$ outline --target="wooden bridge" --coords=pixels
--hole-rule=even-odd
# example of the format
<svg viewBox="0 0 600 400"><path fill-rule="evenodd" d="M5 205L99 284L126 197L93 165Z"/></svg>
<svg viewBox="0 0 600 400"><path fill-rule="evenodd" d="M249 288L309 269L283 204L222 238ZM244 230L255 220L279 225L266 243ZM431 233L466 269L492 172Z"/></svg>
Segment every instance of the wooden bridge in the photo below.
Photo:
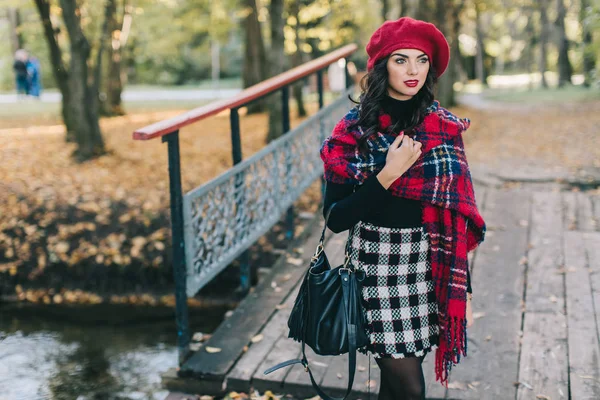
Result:
<svg viewBox="0 0 600 400"><path fill-rule="evenodd" d="M346 79L348 90L328 105L324 105L323 70L332 63L343 61L358 47L349 45L248 89L231 100L220 101L135 131L134 139L145 140L161 137L168 145L174 268L177 310L177 331L180 367L163 376L164 385L173 392L169 399L178 399L178 392L217 396L229 392L269 391L302 399L315 396L307 374L299 364L264 376L263 371L282 361L299 357L300 345L288 338L286 323L300 283L317 243L323 221L319 214L301 236L293 239L293 201L323 172L317 149L349 106L350 79ZM469 256L474 293L473 304L476 322L468 331L468 356L452 371L448 389L434 381L431 353L425 363L428 399L600 399L600 359L598 319L600 307L600 195L570 190L568 183L513 185L473 171L478 205L488 227L486 241ZM178 129L224 110L230 110L233 169L186 194L181 191ZM191 353L186 301L237 257L242 259L241 285L249 294L197 352ZM238 108L276 91L282 92L283 135L249 158L242 161ZM254 288L250 288L252 272L246 249L286 214L288 223L289 251ZM289 85L311 74L317 74L319 112L290 131ZM308 351L308 359L322 386L334 396L343 395L347 380L347 356L319 357ZM360 354L352 398L376 398L380 375L375 362ZM329 232L325 248L332 262L341 263L346 233L334 236Z"/></svg>
<svg viewBox="0 0 600 400"><path fill-rule="evenodd" d="M583 192L560 191L527 187L513 188L491 187L476 183L476 198L489 229L486 241L470 255L475 323L468 331L468 356L452 371L448 390L434 380L432 354L427 356L424 366L427 384L427 397L431 399L590 399L600 399L599 332L597 322L600 310L600 233L596 221L600 221L600 196L587 195ZM270 390L277 394L291 394L295 399L315 396L307 372L299 365L264 375L263 370L282 361L300 356L300 345L287 337L287 319L301 279L317 241L323 221L318 215L314 226L290 248L302 247L302 255L290 253L221 326L214 333L210 340L182 366L178 378L172 372L164 377L164 383L170 390L204 394L220 394L232 391L245 392ZM347 356L323 357L308 353L309 362L320 382L333 395L342 396L347 382ZM367 399L369 359L360 353L352 398ZM328 236L326 250L332 261L341 262L346 233ZM380 379L377 365L371 357L371 398L375 399ZM221 349L218 353L206 352L209 347Z"/></svg>

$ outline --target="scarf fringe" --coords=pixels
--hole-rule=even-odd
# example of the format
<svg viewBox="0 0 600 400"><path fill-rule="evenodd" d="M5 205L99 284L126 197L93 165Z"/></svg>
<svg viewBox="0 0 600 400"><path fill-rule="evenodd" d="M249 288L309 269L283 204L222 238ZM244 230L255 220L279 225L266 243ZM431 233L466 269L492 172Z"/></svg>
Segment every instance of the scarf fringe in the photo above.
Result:
<svg viewBox="0 0 600 400"><path fill-rule="evenodd" d="M435 355L435 368L436 380L447 387L449 375L452 366L459 363L461 356L467 356L467 345L466 322L466 318L456 317L450 317L448 323L440 326L448 326L447 331L440 335L440 344L437 349Z"/></svg>

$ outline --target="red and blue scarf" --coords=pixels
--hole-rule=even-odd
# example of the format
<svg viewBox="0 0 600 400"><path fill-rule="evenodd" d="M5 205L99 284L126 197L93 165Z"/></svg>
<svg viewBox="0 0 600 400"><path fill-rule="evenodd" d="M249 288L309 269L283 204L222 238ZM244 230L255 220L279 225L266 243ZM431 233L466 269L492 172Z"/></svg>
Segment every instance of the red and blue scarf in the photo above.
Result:
<svg viewBox="0 0 600 400"><path fill-rule="evenodd" d="M466 301L468 252L473 250L484 240L486 225L477 209L471 176L464 149L462 134L470 125L470 120L459 118L434 101L428 109L423 121L414 130L414 139L422 143L422 153L417 161L387 189L394 195L423 202L422 224L430 239L430 258L439 311L440 339L435 356L435 379L446 385L451 367L459 363L461 355L467 356ZM348 129L359 118L359 106L350 110L342 120L338 122L332 133L324 142L321 148L321 157L324 163L324 176L327 181L346 184L360 184L370 176L377 173L384 167L388 148L398 134L388 131L392 120L388 114L381 114L379 120L380 130L367 139L368 152L361 152L358 148L358 139L363 134L362 129Z"/></svg>

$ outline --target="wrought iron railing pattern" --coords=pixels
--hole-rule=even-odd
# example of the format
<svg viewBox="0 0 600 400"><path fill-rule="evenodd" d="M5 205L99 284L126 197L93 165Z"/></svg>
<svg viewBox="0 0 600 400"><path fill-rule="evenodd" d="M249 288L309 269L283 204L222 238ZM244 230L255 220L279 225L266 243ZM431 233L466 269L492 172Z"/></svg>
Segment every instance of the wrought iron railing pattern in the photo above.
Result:
<svg viewBox="0 0 600 400"><path fill-rule="evenodd" d="M322 174L323 168L319 153L322 142L352 105L347 96L352 89L289 132L277 139L255 154L216 178L184 195L184 235L187 271L187 295L192 296L196 293L277 222L298 197L303 192Z"/></svg>

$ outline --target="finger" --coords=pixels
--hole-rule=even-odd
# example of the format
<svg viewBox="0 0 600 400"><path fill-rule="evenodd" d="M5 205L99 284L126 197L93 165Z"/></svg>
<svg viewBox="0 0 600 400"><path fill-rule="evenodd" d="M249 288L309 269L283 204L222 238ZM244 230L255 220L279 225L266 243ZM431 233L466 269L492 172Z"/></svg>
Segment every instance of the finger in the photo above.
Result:
<svg viewBox="0 0 600 400"><path fill-rule="evenodd" d="M400 133L394 140L390 146L392 148L398 148L400 145L404 137L403 133L401 131Z"/></svg>

